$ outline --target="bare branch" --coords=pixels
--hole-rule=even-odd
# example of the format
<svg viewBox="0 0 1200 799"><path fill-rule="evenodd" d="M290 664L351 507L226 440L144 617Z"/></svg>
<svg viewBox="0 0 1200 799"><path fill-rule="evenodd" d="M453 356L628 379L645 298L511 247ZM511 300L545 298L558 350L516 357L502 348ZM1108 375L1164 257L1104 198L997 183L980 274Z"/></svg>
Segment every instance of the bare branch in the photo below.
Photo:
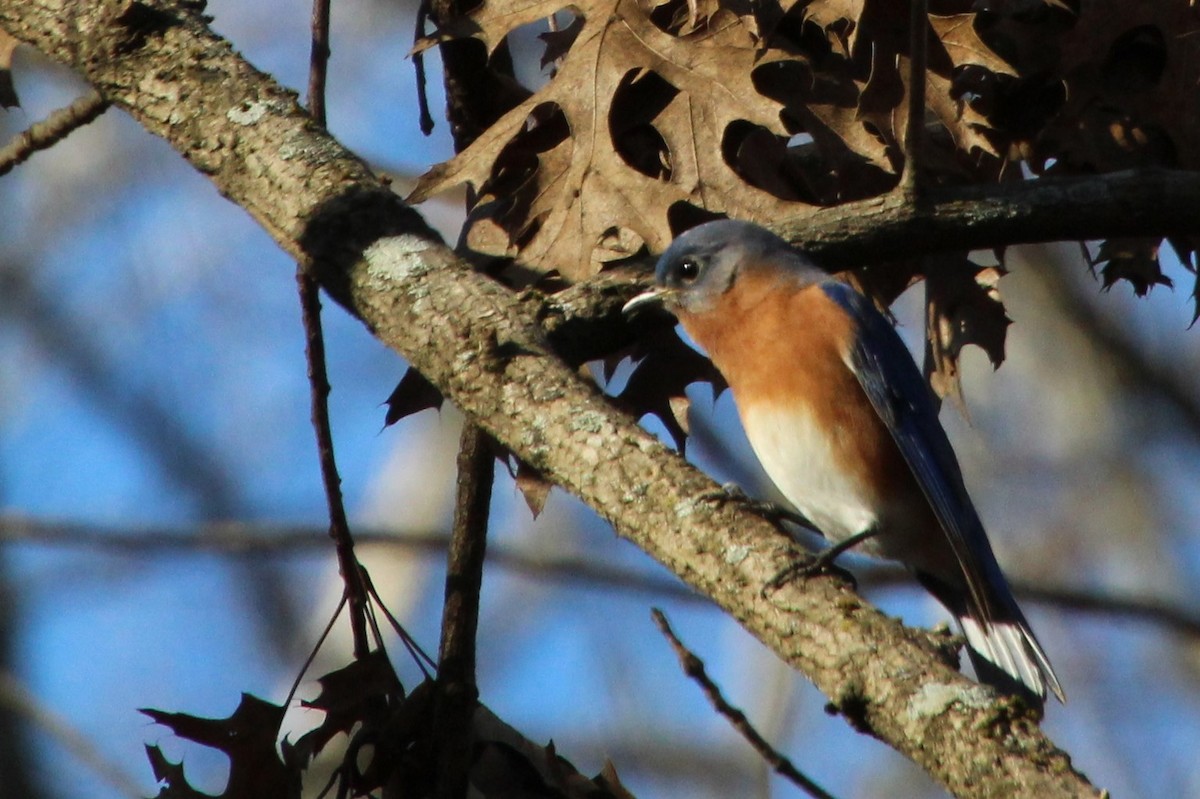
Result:
<svg viewBox="0 0 1200 799"><path fill-rule="evenodd" d="M68 105L53 112L44 120L34 124L13 139L0 150L0 176L5 175L37 152L51 147L79 128L95 120L109 107L109 103L94 88Z"/></svg>
<svg viewBox="0 0 1200 799"><path fill-rule="evenodd" d="M449 546L438 670L434 733L438 756L436 795L441 799L456 799L467 796L473 742L471 738L472 721L479 697L476 679L476 643L481 589L496 459L490 437L476 425L468 423L463 428L458 459L458 480L453 529Z"/></svg>
<svg viewBox="0 0 1200 799"><path fill-rule="evenodd" d="M910 43L909 48L909 70L907 111L908 115L903 145L904 165L899 187L901 195L910 202L914 202L921 187L920 176L926 126L926 78L928 43L928 0L909 0L910 5L909 28Z"/></svg>
<svg viewBox="0 0 1200 799"><path fill-rule="evenodd" d="M787 757L771 746L753 726L742 711L730 704L724 697L719 687L708 677L703 661L683 644L673 631L664 613L656 608L651 610L653 619L674 650L685 674L699 685L715 709L740 733L774 770L817 799L836 799L818 784L798 769Z"/></svg>
<svg viewBox="0 0 1200 799"><path fill-rule="evenodd" d="M1186 212L1200 204L1200 174L1186 171L1149 168L1081 177L1043 177L1031 181L949 188L929 187L923 193L920 205L911 205L898 193L813 211L775 224L771 229L831 267L860 266L879 259L881 252L894 260L921 255L1055 241L1090 240L1127 236L1200 235L1200 219Z"/></svg>
<svg viewBox="0 0 1200 799"><path fill-rule="evenodd" d="M325 549L328 541L326 531L313 527L228 522L181 529L106 527L89 524L36 520L10 514L0 514L0 544L81 547L142 557L155 553L204 552L227 557L297 556ZM504 547L490 547L488 562L535 580L591 585L680 602L709 604L713 601L676 581L645 576L586 557L552 556ZM1157 625L1177 634L1200 639L1200 614L1163 599L1149 596L1124 596L1108 592L1033 583L1013 579L1014 592L1022 599L1069 611L1125 617ZM452 539L443 531L359 529L355 537L360 545L384 546L436 556L445 553ZM853 569L861 589L909 587L919 590L907 570L881 565Z"/></svg>
<svg viewBox="0 0 1200 799"><path fill-rule="evenodd" d="M331 387L328 381L318 281L300 261L295 272L305 337L305 353L310 391L311 422L315 433L317 453L330 523L329 535L334 541L348 606L355 658L366 658L370 651L370 643L367 632L368 598L362 568L354 553L354 544L345 511L339 472L337 467L328 404ZM308 111L323 128L326 124L324 96L329 48L330 0L314 0L312 14L312 41L310 57Z"/></svg>

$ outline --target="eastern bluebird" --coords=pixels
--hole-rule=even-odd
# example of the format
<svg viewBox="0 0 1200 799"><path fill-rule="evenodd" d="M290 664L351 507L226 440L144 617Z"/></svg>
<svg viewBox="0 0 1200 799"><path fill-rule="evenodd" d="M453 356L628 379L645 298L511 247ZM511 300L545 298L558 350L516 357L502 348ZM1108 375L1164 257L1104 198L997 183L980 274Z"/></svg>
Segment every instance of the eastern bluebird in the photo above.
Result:
<svg viewBox="0 0 1200 799"><path fill-rule="evenodd" d="M939 421L936 404L913 359L893 327L862 294L830 276L780 238L750 223L723 220L700 225L677 238L656 264L656 288L629 301L625 313L654 302L674 314L695 343L704 349L730 385L747 438L769 477L785 497L834 544L862 540L865 553L901 561L958 620L980 679L1003 689L1045 698L1048 686L1062 702L1066 699L1047 657L1015 601L965 487L956 457Z"/></svg>

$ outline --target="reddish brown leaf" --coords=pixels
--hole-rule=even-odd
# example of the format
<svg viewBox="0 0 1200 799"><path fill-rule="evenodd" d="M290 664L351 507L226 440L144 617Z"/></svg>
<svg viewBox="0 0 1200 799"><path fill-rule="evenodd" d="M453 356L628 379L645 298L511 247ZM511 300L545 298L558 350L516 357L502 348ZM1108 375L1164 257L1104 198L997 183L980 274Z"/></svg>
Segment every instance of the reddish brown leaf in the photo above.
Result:
<svg viewBox="0 0 1200 799"><path fill-rule="evenodd" d="M998 282L1004 273L1001 267L981 267L960 256L948 256L931 263L926 270L926 346L925 371L931 387L939 397L950 398L964 410L959 360L962 349L969 344L979 346L986 352L994 367L998 368L1004 359L1007 327L1011 324L1000 297Z"/></svg>
<svg viewBox="0 0 1200 799"><path fill-rule="evenodd" d="M711 382L718 393L725 387L724 381L711 362L681 340L673 329L664 327L644 339L641 345L645 354L638 363L626 386L617 396L617 401L637 418L650 414L657 416L666 428L680 451L686 449L688 401L685 388L696 382Z"/></svg>
<svg viewBox="0 0 1200 799"><path fill-rule="evenodd" d="M532 514L535 519L542 513L553 484L546 480L539 471L530 466L518 458L514 480Z"/></svg>
<svg viewBox="0 0 1200 799"><path fill-rule="evenodd" d="M19 106L19 99L16 93L12 77L13 57L16 47L21 43L5 31L0 28L0 107L7 108Z"/></svg>

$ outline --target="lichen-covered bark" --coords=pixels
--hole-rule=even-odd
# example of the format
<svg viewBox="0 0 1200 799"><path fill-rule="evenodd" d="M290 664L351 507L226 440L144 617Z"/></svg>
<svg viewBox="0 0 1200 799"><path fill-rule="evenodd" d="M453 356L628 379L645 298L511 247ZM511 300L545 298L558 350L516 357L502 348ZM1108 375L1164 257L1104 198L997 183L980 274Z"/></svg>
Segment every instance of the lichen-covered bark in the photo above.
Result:
<svg viewBox="0 0 1200 799"><path fill-rule="evenodd" d="M291 93L256 71L207 28L193 5L103 0L0 0L0 26L83 74L103 95L167 141L235 203L247 209L283 248L313 269L327 291L416 367L488 432L613 523L616 530L722 606L790 664L807 674L852 723L913 759L955 794L966 797L1093 797L1097 792L1040 730L1032 713L968 681L947 665L946 639L907 630L869 606L835 577L813 579L763 598L759 589L794 557L792 545L764 521L710 497L715 485L618 412L551 349L548 337L579 343L571 302L543 303L535 296L520 298L468 268L353 155L308 120Z"/></svg>

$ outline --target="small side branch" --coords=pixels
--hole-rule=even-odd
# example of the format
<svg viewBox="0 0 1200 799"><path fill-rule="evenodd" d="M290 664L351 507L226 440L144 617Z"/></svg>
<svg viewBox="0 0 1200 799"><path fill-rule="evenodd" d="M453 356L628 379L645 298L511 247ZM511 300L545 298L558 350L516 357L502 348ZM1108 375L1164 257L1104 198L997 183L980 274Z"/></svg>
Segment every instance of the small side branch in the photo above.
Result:
<svg viewBox="0 0 1200 799"><path fill-rule="evenodd" d="M319 463L326 496L330 524L329 533L335 544L340 570L345 586L345 594L349 607L355 659L366 657L370 650L367 628L368 594L362 568L357 559L341 493L341 479L337 468L328 407L328 397L331 389L327 374L318 282L303 266L298 264L296 278L306 340L306 355L311 396L311 416L317 442ZM329 51L330 0L314 0L312 15L312 45L310 57L308 106L310 114L323 128L326 123L324 94Z"/></svg>
<svg viewBox="0 0 1200 799"><path fill-rule="evenodd" d="M928 40L928 0L910 0L910 15L909 26L910 36L908 102L908 116L903 145L904 165L900 183L900 192L910 200L915 199L920 189L919 177L925 128L926 82Z"/></svg>
<svg viewBox="0 0 1200 799"><path fill-rule="evenodd" d="M95 120L109 107L109 103L93 88L69 105L53 112L44 120L34 124L10 141L0 152L0 176L6 174L37 152L51 147L79 128Z"/></svg>
<svg viewBox="0 0 1200 799"><path fill-rule="evenodd" d="M468 422L462 432L458 462L458 478L454 523L449 550L437 681L439 689L434 725L434 735L438 761L438 780L436 795L440 799L461 799L468 794L468 778L472 750L471 725L478 698L478 689L475 677L479 603L495 465L493 446L489 436L480 428Z"/></svg>
<svg viewBox="0 0 1200 799"><path fill-rule="evenodd" d="M772 747L752 725L741 710L731 705L723 696L719 688L707 675L703 661L686 647L675 634L662 611L656 608L651 611L653 619L674 650L685 674L699 685L712 705L739 732L776 772L790 780L815 799L834 799L833 795L824 790L821 786L805 775L785 756Z"/></svg>

